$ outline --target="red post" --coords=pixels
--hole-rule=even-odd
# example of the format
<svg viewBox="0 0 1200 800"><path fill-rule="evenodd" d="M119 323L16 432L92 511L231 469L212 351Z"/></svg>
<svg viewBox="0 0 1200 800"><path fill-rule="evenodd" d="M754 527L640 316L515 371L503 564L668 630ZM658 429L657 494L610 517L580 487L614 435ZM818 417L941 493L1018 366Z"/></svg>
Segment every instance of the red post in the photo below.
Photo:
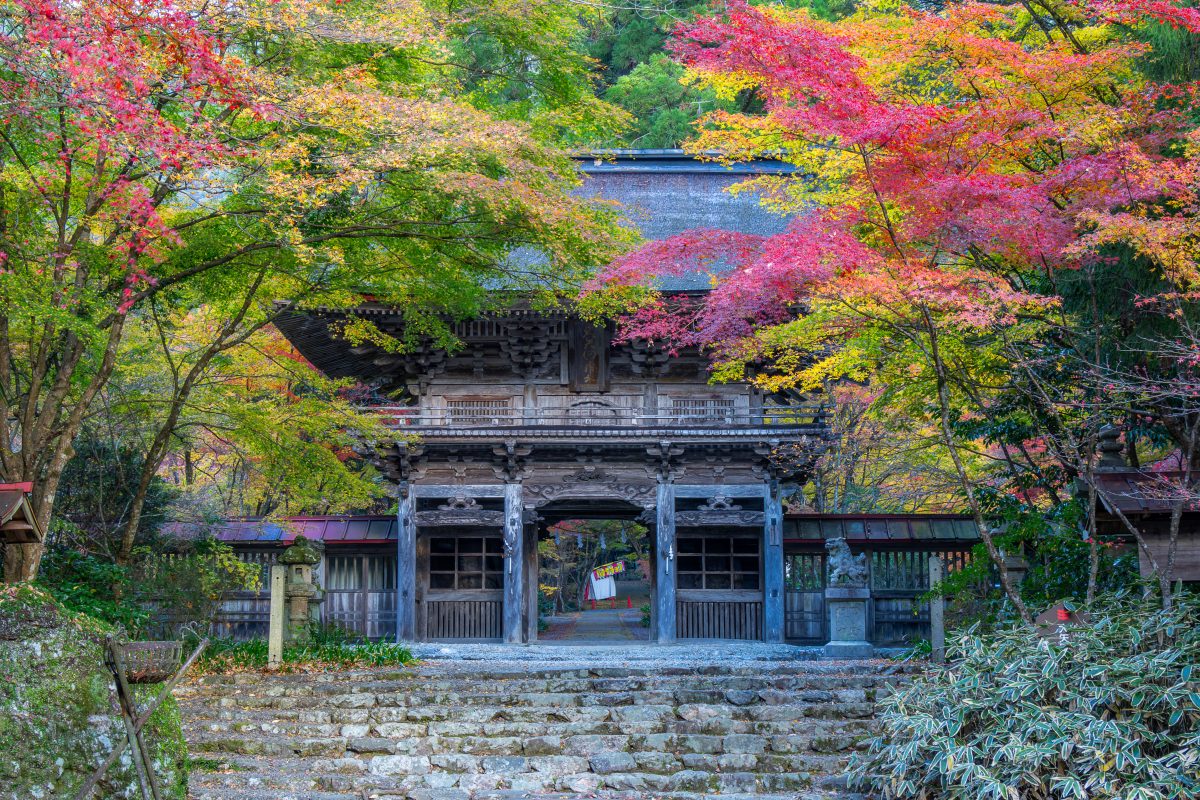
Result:
<svg viewBox="0 0 1200 800"><path fill-rule="evenodd" d="M591 599L591 606L592 610L596 610L596 603L595 599Z"/></svg>
<svg viewBox="0 0 1200 800"><path fill-rule="evenodd" d="M627 608L632 609L632 600L631 596L627 596Z"/></svg>

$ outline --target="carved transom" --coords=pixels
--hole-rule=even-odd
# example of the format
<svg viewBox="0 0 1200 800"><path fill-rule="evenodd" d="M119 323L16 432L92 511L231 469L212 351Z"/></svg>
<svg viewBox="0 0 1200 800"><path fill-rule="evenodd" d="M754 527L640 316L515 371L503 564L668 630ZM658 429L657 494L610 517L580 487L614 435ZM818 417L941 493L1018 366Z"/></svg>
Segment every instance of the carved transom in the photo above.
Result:
<svg viewBox="0 0 1200 800"><path fill-rule="evenodd" d="M718 494L714 497L709 499L706 503L699 506L697 510L702 511L741 511L743 507L732 502L731 498L724 494Z"/></svg>
<svg viewBox="0 0 1200 800"><path fill-rule="evenodd" d="M446 503L438 506L438 511L469 511L478 509L479 507L477 500L464 494L458 494L453 497L447 499Z"/></svg>

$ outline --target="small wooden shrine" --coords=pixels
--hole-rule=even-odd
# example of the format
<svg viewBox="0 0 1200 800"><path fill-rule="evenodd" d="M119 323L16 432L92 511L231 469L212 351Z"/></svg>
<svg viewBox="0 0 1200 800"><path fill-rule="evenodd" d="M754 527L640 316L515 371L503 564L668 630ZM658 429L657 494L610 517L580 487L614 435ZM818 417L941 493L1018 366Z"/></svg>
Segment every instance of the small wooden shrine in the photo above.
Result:
<svg viewBox="0 0 1200 800"><path fill-rule="evenodd" d="M38 524L31 503L33 484L29 482L0 484L0 542L7 544L28 544L40 542L44 537L44 532Z"/></svg>

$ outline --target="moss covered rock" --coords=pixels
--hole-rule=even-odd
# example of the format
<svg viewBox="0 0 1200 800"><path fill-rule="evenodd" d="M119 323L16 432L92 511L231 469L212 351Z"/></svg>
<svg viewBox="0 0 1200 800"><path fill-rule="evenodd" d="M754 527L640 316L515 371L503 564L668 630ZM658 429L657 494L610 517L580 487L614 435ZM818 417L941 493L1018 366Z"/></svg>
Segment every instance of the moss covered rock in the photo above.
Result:
<svg viewBox="0 0 1200 800"><path fill-rule="evenodd" d="M117 708L112 678L103 662L103 642L110 629L92 618L66 611L47 595L25 585L0 588L0 800L72 797L125 734ZM167 797L186 798L187 755L181 731L178 707L170 697L149 721L143 735L153 756L160 785ZM94 792L93 798L140 798L136 771L128 748ZM137 687L141 708L149 703L159 686Z"/></svg>

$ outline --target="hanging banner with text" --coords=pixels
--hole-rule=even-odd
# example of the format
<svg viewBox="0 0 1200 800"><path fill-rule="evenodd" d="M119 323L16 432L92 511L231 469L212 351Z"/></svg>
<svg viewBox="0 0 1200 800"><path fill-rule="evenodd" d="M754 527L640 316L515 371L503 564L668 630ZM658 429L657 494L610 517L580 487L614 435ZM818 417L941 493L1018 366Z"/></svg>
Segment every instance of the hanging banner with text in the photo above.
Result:
<svg viewBox="0 0 1200 800"><path fill-rule="evenodd" d="M598 580L616 575L625 571L626 566L624 561L617 561L596 567L592 572L593 580Z"/></svg>

